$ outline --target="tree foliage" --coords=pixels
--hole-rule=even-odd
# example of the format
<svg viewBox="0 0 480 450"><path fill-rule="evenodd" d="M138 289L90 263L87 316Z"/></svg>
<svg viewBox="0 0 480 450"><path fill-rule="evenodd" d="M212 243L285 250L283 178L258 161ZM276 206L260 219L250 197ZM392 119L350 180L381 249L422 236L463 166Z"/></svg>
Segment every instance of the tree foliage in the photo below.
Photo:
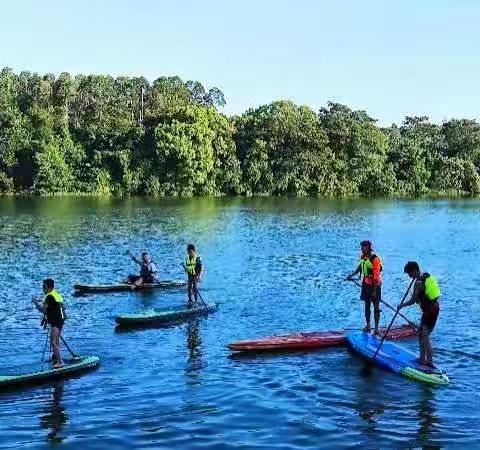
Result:
<svg viewBox="0 0 480 450"><path fill-rule="evenodd" d="M432 123L425 117L406 117L403 124L382 128L364 111L355 111L342 104L330 103L318 111L286 101L279 101L250 110L241 115L229 118L219 111L226 103L223 92L215 87L208 90L198 81L183 82L179 77L161 77L151 83L143 77L88 75L16 73L5 67L0 73L0 192L49 194L70 193L86 193L106 195L172 195L177 196L250 194L336 196L414 196L432 193L449 194L480 194L480 124L473 120L451 120L439 125Z"/></svg>

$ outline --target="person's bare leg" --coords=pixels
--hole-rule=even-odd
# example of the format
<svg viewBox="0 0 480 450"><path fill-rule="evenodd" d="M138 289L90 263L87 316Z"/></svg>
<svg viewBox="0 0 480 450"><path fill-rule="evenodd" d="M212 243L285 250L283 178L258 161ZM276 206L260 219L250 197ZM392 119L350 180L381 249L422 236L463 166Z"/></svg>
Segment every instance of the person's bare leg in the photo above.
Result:
<svg viewBox="0 0 480 450"><path fill-rule="evenodd" d="M193 280L189 279L188 282L188 304L191 305L193 301L192 298L193 284Z"/></svg>
<svg viewBox="0 0 480 450"><path fill-rule="evenodd" d="M374 308L374 325L375 323L374 333L375 335L379 335L379 331L380 313L380 303L378 298L377 298L373 300Z"/></svg>
<svg viewBox="0 0 480 450"><path fill-rule="evenodd" d="M429 331L425 329L424 336L425 359L425 360L428 365L433 365L433 351L430 338L430 333Z"/></svg>
<svg viewBox="0 0 480 450"><path fill-rule="evenodd" d="M132 284L131 289L133 290L142 285L143 283L143 277L140 277Z"/></svg>
<svg viewBox="0 0 480 450"><path fill-rule="evenodd" d="M366 332L370 332L371 330L371 299L366 299L365 301L364 299L365 307L365 314L366 326L364 327L364 331Z"/></svg>
<svg viewBox="0 0 480 450"><path fill-rule="evenodd" d="M198 297L197 282L196 278L194 278L193 283L193 292L195 301L195 305L199 304L198 303Z"/></svg>
<svg viewBox="0 0 480 450"><path fill-rule="evenodd" d="M425 327L421 326L420 328L419 337L419 341L420 353L419 360L421 364L425 365L427 361L426 362L425 345Z"/></svg>
<svg viewBox="0 0 480 450"><path fill-rule="evenodd" d="M51 342L53 353L55 357L56 363L52 366L55 368L62 367L64 364L60 351L60 332L58 328L57 327L53 327L51 331Z"/></svg>

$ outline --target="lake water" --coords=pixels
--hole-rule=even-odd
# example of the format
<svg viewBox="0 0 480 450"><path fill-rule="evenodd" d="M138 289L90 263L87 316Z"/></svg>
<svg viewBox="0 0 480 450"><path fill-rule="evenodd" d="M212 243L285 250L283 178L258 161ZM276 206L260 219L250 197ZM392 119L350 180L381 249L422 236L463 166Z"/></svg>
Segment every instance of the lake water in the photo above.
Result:
<svg viewBox="0 0 480 450"><path fill-rule="evenodd" d="M0 275L5 284L0 294L0 368L40 361L46 333L39 326L39 315L31 305L31 296L40 295L42 278L54 277L65 299L70 317L63 334L77 353L100 355L101 368L68 380L0 393L0 448L57 448L68 449L167 448L196 449L326 449L362 446L368 448L409 447L480 448L480 300L480 202L475 200L435 201L328 201L312 199L258 199L120 200L87 198L13 199L0 199ZM325 330L364 326L357 288L341 279L356 266L359 240L371 239L384 261L384 299L398 304L409 281L402 272L405 261L414 259L440 280L442 290L441 313L433 338L436 363L447 371L452 381L450 387L431 387L370 367L341 347L313 352L231 358L226 346L230 341L296 331ZM164 279L181 279L186 242L195 242L207 270L200 289L205 299L222 303L217 313L173 327L115 333L114 315L183 304L187 296L184 291L72 296L72 284L117 282L136 269L124 252L150 250ZM407 347L417 351L416 340L401 341ZM413 318L420 317L415 306L406 311ZM391 315L385 308L381 323L387 323Z"/></svg>

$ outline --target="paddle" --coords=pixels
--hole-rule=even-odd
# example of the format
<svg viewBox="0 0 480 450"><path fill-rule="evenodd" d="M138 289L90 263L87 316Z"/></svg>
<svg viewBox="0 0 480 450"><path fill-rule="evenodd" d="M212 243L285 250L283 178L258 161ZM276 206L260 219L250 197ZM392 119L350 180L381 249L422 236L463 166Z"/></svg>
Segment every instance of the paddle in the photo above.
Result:
<svg viewBox="0 0 480 450"><path fill-rule="evenodd" d="M402 318L411 326L418 330L418 325L413 322L406 316L398 311L398 310L382 299L380 299L380 302L396 313ZM361 284L357 281L353 279L347 279L347 281L351 281L354 284L361 288Z"/></svg>
<svg viewBox="0 0 480 450"><path fill-rule="evenodd" d="M378 347L374 355L373 354L373 359L375 359L377 355L393 324L399 312L400 307L402 306L405 301L412 286L415 281L413 278L407 289L403 297L399 307L395 313L386 331L382 337L382 338Z"/></svg>
<svg viewBox="0 0 480 450"><path fill-rule="evenodd" d="M79 356L71 350L69 346L61 334L60 333L60 338L65 346L72 356L74 358L78 358Z"/></svg>
<svg viewBox="0 0 480 450"><path fill-rule="evenodd" d="M49 338L49 334L50 330L48 329L47 331L45 343L42 355L41 362L43 363L44 361L46 350Z"/></svg>
<svg viewBox="0 0 480 450"><path fill-rule="evenodd" d="M197 294L201 300L206 309L208 307L206 303L203 299L203 298L198 290L198 289L194 284L194 289ZM181 265L185 271L187 273L188 273L185 264L182 263Z"/></svg>

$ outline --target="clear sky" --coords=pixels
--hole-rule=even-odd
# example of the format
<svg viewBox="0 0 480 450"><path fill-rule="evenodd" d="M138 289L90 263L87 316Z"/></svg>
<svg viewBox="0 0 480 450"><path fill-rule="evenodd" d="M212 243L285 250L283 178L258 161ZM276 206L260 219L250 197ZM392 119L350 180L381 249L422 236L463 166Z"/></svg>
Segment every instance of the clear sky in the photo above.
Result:
<svg viewBox="0 0 480 450"><path fill-rule="evenodd" d="M224 91L227 99L226 113L240 113L249 108L278 99L289 99L316 109L331 101L344 103L356 109L364 109L383 124L401 121L405 115L427 115L437 122L453 117L480 118L480 2L475 0L399 0L395 1L343 0L237 0L137 0L0 0L0 64L21 71L88 73L143 75L152 80L163 75L178 75L185 80L198 80L208 87L217 86Z"/></svg>

